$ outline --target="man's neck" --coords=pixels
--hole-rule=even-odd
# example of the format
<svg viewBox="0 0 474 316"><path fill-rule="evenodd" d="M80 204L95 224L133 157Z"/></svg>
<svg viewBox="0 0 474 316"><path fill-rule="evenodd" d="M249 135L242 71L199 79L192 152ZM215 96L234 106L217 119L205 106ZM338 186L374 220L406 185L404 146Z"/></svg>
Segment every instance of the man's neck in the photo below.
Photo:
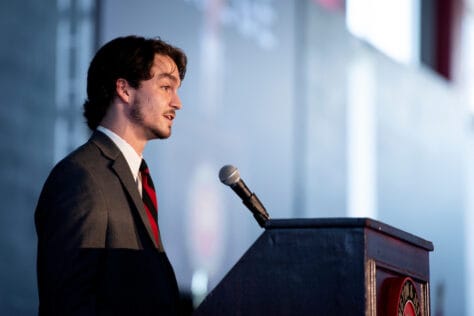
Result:
<svg viewBox="0 0 474 316"><path fill-rule="evenodd" d="M129 124L120 124L118 123L114 124L106 121L102 121L100 125L110 130L126 141L136 151L138 155L142 156L146 143L146 141L137 137L136 129Z"/></svg>

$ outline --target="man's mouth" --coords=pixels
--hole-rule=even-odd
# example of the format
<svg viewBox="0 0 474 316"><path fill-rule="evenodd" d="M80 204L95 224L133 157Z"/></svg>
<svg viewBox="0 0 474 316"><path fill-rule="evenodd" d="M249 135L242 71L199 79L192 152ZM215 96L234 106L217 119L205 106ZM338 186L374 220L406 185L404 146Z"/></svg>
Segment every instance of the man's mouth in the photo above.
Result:
<svg viewBox="0 0 474 316"><path fill-rule="evenodd" d="M175 118L175 115L171 113L167 113L169 114L164 114L164 117L171 121Z"/></svg>

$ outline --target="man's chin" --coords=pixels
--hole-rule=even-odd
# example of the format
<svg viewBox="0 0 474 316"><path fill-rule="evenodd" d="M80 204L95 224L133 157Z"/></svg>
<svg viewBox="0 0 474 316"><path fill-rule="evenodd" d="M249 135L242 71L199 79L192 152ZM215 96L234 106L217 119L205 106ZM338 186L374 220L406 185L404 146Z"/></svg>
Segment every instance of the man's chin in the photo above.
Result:
<svg viewBox="0 0 474 316"><path fill-rule="evenodd" d="M171 128L170 130L166 132L157 130L153 130L152 133L152 139L166 139L170 137L171 135Z"/></svg>

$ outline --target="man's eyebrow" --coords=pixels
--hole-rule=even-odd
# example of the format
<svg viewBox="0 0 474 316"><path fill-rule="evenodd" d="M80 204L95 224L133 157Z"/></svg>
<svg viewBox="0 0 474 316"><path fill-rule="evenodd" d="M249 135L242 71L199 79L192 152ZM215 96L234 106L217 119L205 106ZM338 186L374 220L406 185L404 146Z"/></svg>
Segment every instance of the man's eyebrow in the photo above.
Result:
<svg viewBox="0 0 474 316"><path fill-rule="evenodd" d="M175 83L179 83L178 87L181 87L181 83L182 82L178 81L178 78L170 73L162 73L158 75L157 79L167 78Z"/></svg>
<svg viewBox="0 0 474 316"><path fill-rule="evenodd" d="M178 81L177 77L169 73L162 73L158 75L158 79L165 78L167 78L171 80L176 82Z"/></svg>

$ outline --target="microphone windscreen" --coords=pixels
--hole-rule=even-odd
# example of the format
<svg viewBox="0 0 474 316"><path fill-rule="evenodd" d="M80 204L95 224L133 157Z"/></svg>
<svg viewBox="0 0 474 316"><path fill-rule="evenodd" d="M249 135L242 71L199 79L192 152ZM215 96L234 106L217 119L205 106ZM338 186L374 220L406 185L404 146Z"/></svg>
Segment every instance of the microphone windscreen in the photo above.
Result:
<svg viewBox="0 0 474 316"><path fill-rule="evenodd" d="M230 186L236 183L240 180L240 176L239 172L237 168L231 165L224 165L220 170L219 175L220 181L226 185Z"/></svg>

